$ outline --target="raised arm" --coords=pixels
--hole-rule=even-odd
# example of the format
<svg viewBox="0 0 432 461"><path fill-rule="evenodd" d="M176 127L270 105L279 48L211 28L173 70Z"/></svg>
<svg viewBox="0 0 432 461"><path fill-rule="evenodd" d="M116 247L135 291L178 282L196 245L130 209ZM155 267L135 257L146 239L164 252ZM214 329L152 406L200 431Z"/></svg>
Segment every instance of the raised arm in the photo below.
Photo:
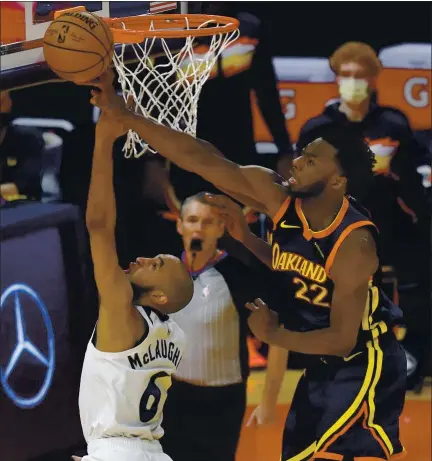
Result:
<svg viewBox="0 0 432 461"><path fill-rule="evenodd" d="M157 123L143 116L127 110L122 99L117 96L112 87L97 82L93 84L101 89L101 93L94 98L93 103L111 112L118 120L122 124L133 130L163 156L185 170L198 174L217 187L243 203L265 213L271 217L275 215L286 198L286 190L274 181L275 172L259 166L241 166L226 159L222 155L214 146L204 141Z"/></svg>
<svg viewBox="0 0 432 461"><path fill-rule="evenodd" d="M86 218L86 223L90 238L91 251L94 267L94 275L100 298L100 304L97 328L97 349L108 352L119 352L131 348L145 332L145 325L141 317L132 304L133 291L131 285L119 264L116 250L115 239L116 209L113 180L113 169L112 150L115 139L122 134L118 125L103 112L97 125L90 186L87 205Z"/></svg>

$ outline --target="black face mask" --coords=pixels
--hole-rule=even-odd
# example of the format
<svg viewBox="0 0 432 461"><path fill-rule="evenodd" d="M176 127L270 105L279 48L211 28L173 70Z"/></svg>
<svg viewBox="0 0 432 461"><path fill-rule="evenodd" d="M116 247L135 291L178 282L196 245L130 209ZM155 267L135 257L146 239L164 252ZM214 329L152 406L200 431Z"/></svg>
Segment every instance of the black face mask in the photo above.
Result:
<svg viewBox="0 0 432 461"><path fill-rule="evenodd" d="M6 113L0 112L0 129L3 128L10 126L12 119L12 117L10 113Z"/></svg>

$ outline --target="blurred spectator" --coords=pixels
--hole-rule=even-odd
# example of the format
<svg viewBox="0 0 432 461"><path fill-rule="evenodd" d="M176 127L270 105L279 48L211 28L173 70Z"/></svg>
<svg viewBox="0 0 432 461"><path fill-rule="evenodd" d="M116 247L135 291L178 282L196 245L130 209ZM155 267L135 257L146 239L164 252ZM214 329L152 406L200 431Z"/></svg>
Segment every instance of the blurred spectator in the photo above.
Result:
<svg viewBox="0 0 432 461"><path fill-rule="evenodd" d="M376 80L381 70L381 64L375 52L369 45L359 42L348 42L336 50L330 58L330 65L336 75L341 100L329 105L322 114L308 121L302 128L297 146L299 151L328 128L338 126L342 129L351 129L363 135L375 154L376 162L375 169L377 176L373 187L363 201L381 232L383 248L382 260L384 264L398 264L394 241L407 243L407 231L412 223L417 224L417 232L421 231L423 238L427 235L429 212L426 194L422 182L422 177L416 170L428 156L427 148L419 142L412 132L407 117L397 109L379 106L372 100L376 86ZM399 225L393 226L396 221Z"/></svg>
<svg viewBox="0 0 432 461"><path fill-rule="evenodd" d="M42 161L45 144L42 135L38 130L31 128L15 126L11 124L11 117L12 101L9 92L1 91L0 94L0 193L3 198L7 200L25 199L30 200L40 200L41 196L41 175Z"/></svg>
<svg viewBox="0 0 432 461"><path fill-rule="evenodd" d="M247 323L248 313L244 303L256 296L262 296L263 281L245 265L225 252L218 249L218 241L224 233L224 225L215 209L205 201L202 193L187 199L183 205L181 217L177 220L177 229L183 240L184 248L182 259L188 266L194 281L195 290L193 299L183 311L171 316L185 332L188 344L187 350L173 379L169 397L164 409L164 424L165 434L162 440L164 451L176 461L234 461L242 423L246 407L246 384L249 373L247 344L246 337L248 329Z"/></svg>
<svg viewBox="0 0 432 461"><path fill-rule="evenodd" d="M262 12L254 12L254 5L242 2L202 2L203 14L218 14L235 17L240 21L240 37L223 52L202 90L198 106L198 117L197 136L213 144L229 159L240 164L262 164L266 162L265 157L270 157L275 164L275 157L256 154L251 107L251 90L255 91L260 110L278 148L280 161L291 163L292 148L280 102L279 94L269 44L269 36L271 32L271 23ZM197 176L172 166L172 178L176 193L181 200L194 193L204 190L215 190L214 187ZM205 47L205 38L200 41ZM266 166L276 167L270 164Z"/></svg>

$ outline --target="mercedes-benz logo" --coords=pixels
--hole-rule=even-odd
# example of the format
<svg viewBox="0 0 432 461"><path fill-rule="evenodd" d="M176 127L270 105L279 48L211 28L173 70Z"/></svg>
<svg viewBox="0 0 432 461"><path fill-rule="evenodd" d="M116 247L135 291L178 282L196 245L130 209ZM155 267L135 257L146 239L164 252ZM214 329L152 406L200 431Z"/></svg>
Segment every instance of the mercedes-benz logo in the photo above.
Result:
<svg viewBox="0 0 432 461"><path fill-rule="evenodd" d="M27 409L33 408L41 403L44 399L51 385L53 377L55 365L55 338L51 320L45 305L41 298L33 289L26 285L22 284L13 284L6 289L3 293L0 300L0 314L3 310L11 296L14 309L14 314L16 334L16 344L11 354L8 362L3 369L0 365L0 381L6 394L18 407ZM17 365L23 352L27 352L29 354L46 369L43 382L39 389L30 397L20 395L13 389L8 380L11 374ZM39 310L42 316L47 339L47 347L48 351L46 355L36 346L31 342L31 338L27 336L25 319L23 314L22 301L26 302L26 306L30 303L35 308Z"/></svg>

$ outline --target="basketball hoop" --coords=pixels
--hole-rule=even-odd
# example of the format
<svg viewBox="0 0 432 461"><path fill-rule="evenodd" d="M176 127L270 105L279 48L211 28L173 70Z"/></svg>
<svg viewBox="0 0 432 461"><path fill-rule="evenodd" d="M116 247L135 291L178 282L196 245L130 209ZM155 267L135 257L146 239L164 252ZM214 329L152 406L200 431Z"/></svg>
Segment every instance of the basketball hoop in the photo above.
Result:
<svg viewBox="0 0 432 461"><path fill-rule="evenodd" d="M239 35L239 21L230 17L195 14L175 14L161 15L157 14L115 19L104 19L110 27L116 44L116 49L113 60L119 76L119 81L125 101L132 97L134 111L140 113L154 121L196 137L197 113L198 101L201 90L217 61L218 57ZM123 150L126 158L139 157L147 152L157 153L132 130L127 133L127 140ZM155 63L152 51L156 42L163 51L163 62ZM126 66L129 55L125 52L130 46L133 50L133 60L138 63L133 71ZM181 45L174 50L169 44L169 39L181 39ZM195 46L196 37L208 37L204 45Z"/></svg>

